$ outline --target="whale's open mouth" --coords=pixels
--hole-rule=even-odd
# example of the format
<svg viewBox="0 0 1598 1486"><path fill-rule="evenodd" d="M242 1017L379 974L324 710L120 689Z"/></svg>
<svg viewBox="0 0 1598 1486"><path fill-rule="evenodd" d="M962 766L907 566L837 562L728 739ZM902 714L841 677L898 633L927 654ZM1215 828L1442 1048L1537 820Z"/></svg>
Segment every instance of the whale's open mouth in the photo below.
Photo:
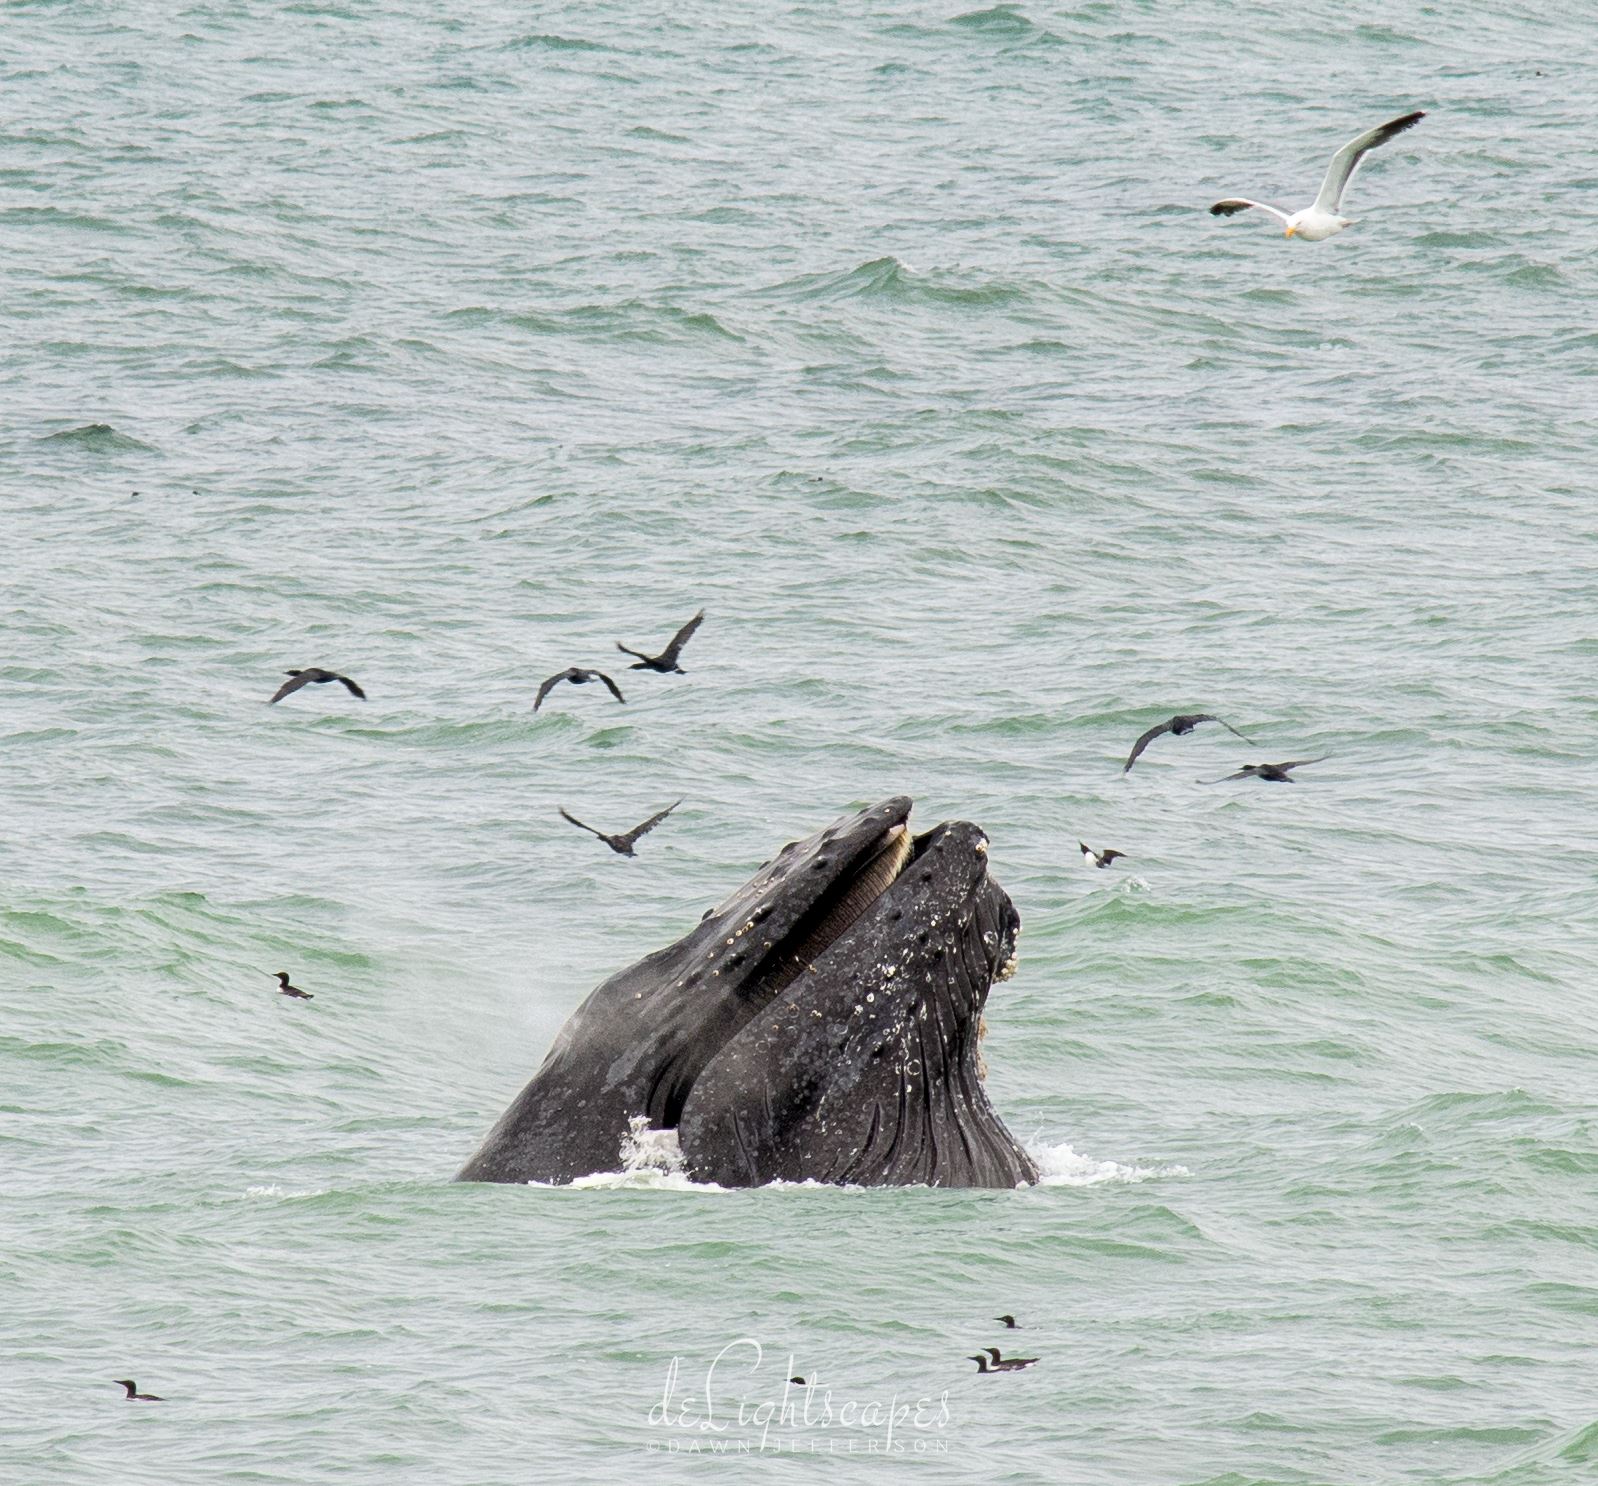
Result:
<svg viewBox="0 0 1598 1486"><path fill-rule="evenodd" d="M917 843L904 822L891 826L876 847L857 868L829 887L782 941L772 947L746 992L747 998L763 1004L781 994L881 897L912 861Z"/></svg>
<svg viewBox="0 0 1598 1486"><path fill-rule="evenodd" d="M735 1185L810 1179L871 1185L928 1184L1003 1186L1036 1179L1036 1170L990 1107L977 1046L989 991L1012 970L1020 916L989 870L987 836L970 821L948 821L913 835L908 796L896 796L848 815L803 840L792 841L680 939L608 978L568 1019L539 1069L460 1173L468 1181L564 1181L608 1167L632 1120L681 1133L684 1158L695 1177Z"/></svg>

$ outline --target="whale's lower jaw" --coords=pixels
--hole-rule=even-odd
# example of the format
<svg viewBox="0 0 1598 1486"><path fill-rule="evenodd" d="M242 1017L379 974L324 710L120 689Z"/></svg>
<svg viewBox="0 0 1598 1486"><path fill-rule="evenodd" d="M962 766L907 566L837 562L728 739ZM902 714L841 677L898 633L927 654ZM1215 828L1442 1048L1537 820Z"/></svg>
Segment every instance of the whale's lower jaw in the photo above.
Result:
<svg viewBox="0 0 1598 1486"><path fill-rule="evenodd" d="M1012 1186L1037 1179L1037 1169L996 1115L987 1097L977 1048L989 989L1013 968L1019 920L1008 898L987 873L987 839L970 823L944 824L911 841L905 825L911 802L900 796L790 846L681 940L604 982L567 1021L543 1065L459 1174L462 1181L561 1182L619 1166L621 1146L635 1120L678 1132L685 1167L694 1178L739 1187L779 1180L874 1185Z"/></svg>

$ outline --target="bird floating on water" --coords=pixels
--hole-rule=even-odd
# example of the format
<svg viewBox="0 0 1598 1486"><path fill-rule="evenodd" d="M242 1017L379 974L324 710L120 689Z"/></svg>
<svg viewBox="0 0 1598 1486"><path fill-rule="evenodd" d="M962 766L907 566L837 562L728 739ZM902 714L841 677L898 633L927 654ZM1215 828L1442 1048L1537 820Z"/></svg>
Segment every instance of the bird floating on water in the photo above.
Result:
<svg viewBox="0 0 1598 1486"><path fill-rule="evenodd" d="M1124 857L1126 853L1113 849L1106 849L1101 852L1095 852L1084 843L1079 842L1079 847L1086 863L1101 868L1107 868L1113 860ZM1005 1319L1001 1317L996 1319Z"/></svg>
<svg viewBox="0 0 1598 1486"><path fill-rule="evenodd" d="M130 1379L112 1380L126 1390L126 1399L130 1401L165 1401L161 1396L139 1392L134 1381Z"/></svg>
<svg viewBox="0 0 1598 1486"><path fill-rule="evenodd" d="M1252 777L1274 782L1298 782L1290 777L1289 770L1324 761L1329 755L1312 759L1270 764L1246 765L1236 772L1218 779L1204 782L1214 783Z"/></svg>
<svg viewBox="0 0 1598 1486"><path fill-rule="evenodd" d="M353 696L364 701L367 696L357 683L347 676L313 667L285 672L291 679L283 684L269 700L269 704L275 703L308 684L324 684L336 681L342 683Z"/></svg>
<svg viewBox="0 0 1598 1486"><path fill-rule="evenodd" d="M546 679L541 685L536 696L533 711L537 713L549 691L562 682L568 682L574 685L584 685L596 680L604 684L620 704L626 701L615 682L607 675L596 670L571 667Z"/></svg>
<svg viewBox="0 0 1598 1486"><path fill-rule="evenodd" d="M1365 155L1384 144L1425 117L1424 111L1416 111L1389 121L1358 136L1340 148L1333 156L1317 197L1311 205L1290 215L1273 206L1246 198L1227 198L1212 204L1210 214L1217 216L1230 216L1250 208L1260 209L1278 218L1284 225L1286 238L1298 237L1310 241L1322 241L1354 224L1355 220L1342 217L1339 212L1342 197Z"/></svg>
<svg viewBox="0 0 1598 1486"><path fill-rule="evenodd" d="M1016 1358L1000 1360L997 1348L987 1348L988 1352L994 1354L991 1366L987 1355L973 1354L969 1359L978 1362L978 1373L1014 1371L1023 1369L1037 1362L1038 1358Z"/></svg>
<svg viewBox="0 0 1598 1486"><path fill-rule="evenodd" d="M1190 733L1200 724L1206 722L1217 722L1243 740L1252 744L1254 740L1248 738L1222 719L1211 714L1179 714L1143 733L1136 741L1123 767L1123 773L1128 772L1142 753L1153 740L1167 732L1180 737Z"/></svg>
<svg viewBox="0 0 1598 1486"><path fill-rule="evenodd" d="M1002 1323L1008 1329L1020 1329L1018 1323L1013 1315L1007 1314L993 1318Z"/></svg>
<svg viewBox="0 0 1598 1486"><path fill-rule="evenodd" d="M595 835L617 853L629 857L635 856L634 845L643 836L652 830L681 804L681 800L652 816L626 833L612 835L599 831L575 818L562 807L558 808L560 815L570 823Z"/></svg>
<svg viewBox="0 0 1598 1486"><path fill-rule="evenodd" d="M276 978L279 982L279 993L296 999L314 999L313 993L308 993L290 984L290 977L289 972L268 972L270 978Z"/></svg>
<svg viewBox="0 0 1598 1486"><path fill-rule="evenodd" d="M703 621L705 612L702 610L678 630L666 648L660 655L651 657L617 642L617 649L638 659L628 669L645 669L665 673L685 674L678 662L683 647Z"/></svg>

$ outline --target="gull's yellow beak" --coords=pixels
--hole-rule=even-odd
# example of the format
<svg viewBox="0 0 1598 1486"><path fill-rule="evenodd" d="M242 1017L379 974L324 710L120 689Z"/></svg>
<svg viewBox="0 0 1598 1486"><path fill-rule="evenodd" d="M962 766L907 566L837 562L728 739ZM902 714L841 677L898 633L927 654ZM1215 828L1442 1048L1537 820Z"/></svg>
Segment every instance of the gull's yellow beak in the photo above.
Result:
<svg viewBox="0 0 1598 1486"><path fill-rule="evenodd" d="M1294 226L1290 225L1286 227L1284 235L1286 238L1290 238L1294 236L1296 229Z"/></svg>

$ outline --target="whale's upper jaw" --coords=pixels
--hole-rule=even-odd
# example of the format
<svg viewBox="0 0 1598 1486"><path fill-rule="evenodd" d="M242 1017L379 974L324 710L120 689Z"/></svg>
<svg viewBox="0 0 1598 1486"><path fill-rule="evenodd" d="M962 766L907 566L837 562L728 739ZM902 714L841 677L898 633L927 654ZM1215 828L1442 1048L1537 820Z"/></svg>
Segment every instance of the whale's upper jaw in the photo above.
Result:
<svg viewBox="0 0 1598 1486"><path fill-rule="evenodd" d="M791 979L789 958L815 939L813 933L896 836L905 832L913 801L897 795L841 818L808 838L791 843L680 939L612 976L596 988L563 1025L538 1072L515 1099L459 1174L461 1180L562 1181L613 1167L630 1119L641 1114L656 1128L671 1127L704 1063Z"/></svg>

